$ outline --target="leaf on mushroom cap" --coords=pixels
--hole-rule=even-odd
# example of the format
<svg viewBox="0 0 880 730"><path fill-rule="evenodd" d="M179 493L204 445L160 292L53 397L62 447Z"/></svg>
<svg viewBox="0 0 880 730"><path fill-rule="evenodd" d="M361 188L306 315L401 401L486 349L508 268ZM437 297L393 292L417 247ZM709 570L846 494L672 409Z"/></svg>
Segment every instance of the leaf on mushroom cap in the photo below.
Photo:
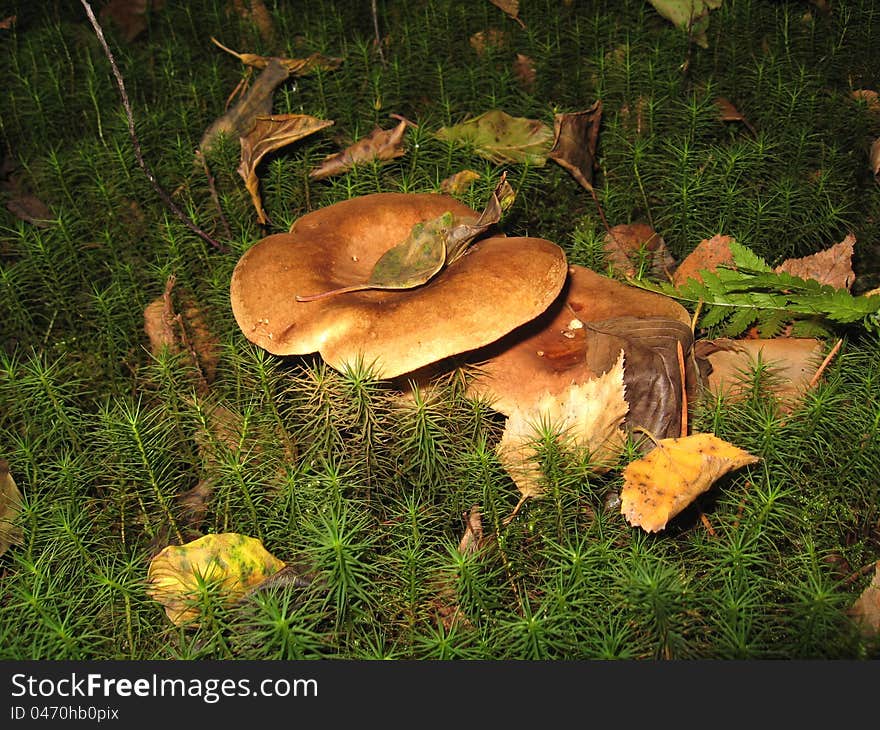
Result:
<svg viewBox="0 0 880 730"><path fill-rule="evenodd" d="M242 256L232 275L230 291L234 317L248 339L276 355L320 353L330 366L339 369L359 358L374 366L377 377L390 378L489 344L542 313L556 299L565 282L567 271L565 254L558 246L544 239L491 237L473 244L458 262L443 269L427 286L401 291L367 290L311 302L296 302L294 293L327 291L365 281L375 264L394 242L402 240L416 223L434 218L448 211L459 217L474 217L476 212L451 197L433 194L376 193L344 201L307 214L294 223L290 232L265 237Z"/></svg>
<svg viewBox="0 0 880 730"><path fill-rule="evenodd" d="M625 351L626 365L624 378L629 412L625 422L631 427L639 426L657 435L680 435L681 389L676 343L680 342L685 353L690 351L692 343L689 313L677 302L661 295L644 297L645 292L580 266L570 266L567 287L557 301L541 316L472 356L480 370L468 386L471 395L488 398L496 410L506 415L534 403L546 393L560 393L573 384L582 384L608 371L614 364L621 349ZM696 385L697 368L689 362L687 377L689 389Z"/></svg>

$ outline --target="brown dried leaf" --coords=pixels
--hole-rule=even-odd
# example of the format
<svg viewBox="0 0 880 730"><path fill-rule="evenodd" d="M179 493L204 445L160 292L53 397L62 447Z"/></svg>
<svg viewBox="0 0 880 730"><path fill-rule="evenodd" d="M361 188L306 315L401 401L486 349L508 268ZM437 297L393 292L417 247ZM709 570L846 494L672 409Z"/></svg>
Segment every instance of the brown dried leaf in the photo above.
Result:
<svg viewBox="0 0 880 730"><path fill-rule="evenodd" d="M758 458L710 433L697 433L686 437L663 439L647 455L630 463L623 471L624 485L621 491L621 512L632 526L641 526L646 532L656 532L665 528L669 520L678 514L726 473L757 462Z"/></svg>
<svg viewBox="0 0 880 730"><path fill-rule="evenodd" d="M522 20L518 17L519 9L519 0L488 0L494 5L503 11L507 15L517 22L522 28L526 27Z"/></svg>
<svg viewBox="0 0 880 730"><path fill-rule="evenodd" d="M0 20L0 30L6 30L10 29L15 24L17 16L13 15Z"/></svg>
<svg viewBox="0 0 880 730"><path fill-rule="evenodd" d="M258 116L250 131L240 138L241 150L241 160L237 171L244 180L261 224L266 224L268 220L262 205L256 168L265 155L334 124L333 120L322 120L308 115L296 114Z"/></svg>
<svg viewBox="0 0 880 730"><path fill-rule="evenodd" d="M0 459L0 557L6 552L10 546L23 544L24 538L23 529L15 522L22 508L23 498L10 472L9 465L6 460Z"/></svg>
<svg viewBox="0 0 880 730"><path fill-rule="evenodd" d="M213 381L219 359L219 341L210 331L199 307L195 305L192 297L185 292L178 295L179 301L176 305L171 294L175 284L175 277L171 276L167 281L164 293L149 304L144 310L144 328L149 341L152 354L157 357L165 347L172 354L187 352L205 387Z"/></svg>
<svg viewBox="0 0 880 730"><path fill-rule="evenodd" d="M497 450L500 461L517 486L523 499L538 497L543 493L542 476L535 445L538 430L544 424L559 431L571 447L588 451L597 470L602 470L621 453L625 439L621 426L629 408L624 395L624 354L621 350L615 364L609 371L594 379L578 384L573 384L560 394L547 393L531 406L516 407L508 419Z"/></svg>
<svg viewBox="0 0 880 730"><path fill-rule="evenodd" d="M669 279L670 273L675 265L675 260L669 252L662 237L648 225L643 223L614 225L604 237L604 249L609 264L614 273L627 277L634 277L640 270L655 278Z"/></svg>
<svg viewBox="0 0 880 730"><path fill-rule="evenodd" d="M208 511L208 503L213 492L212 482L206 479L202 479L192 488L178 495L176 501L180 509L180 515L179 526L188 532L200 532Z"/></svg>
<svg viewBox="0 0 880 730"><path fill-rule="evenodd" d="M233 0L233 6L236 13L239 17L245 20L251 21L257 28L263 41L270 46L274 46L276 42L276 34L271 15L262 0Z"/></svg>
<svg viewBox="0 0 880 730"><path fill-rule="evenodd" d="M329 57L315 52L304 59L293 59L281 57L271 57L248 53L239 53L223 45L215 38L211 36L211 41L221 49L235 56L245 65L259 69L265 69L273 59L285 67L291 76L303 76L316 70L336 70L342 63L342 58Z"/></svg>
<svg viewBox="0 0 880 730"><path fill-rule="evenodd" d="M728 121L741 122L754 134L756 133L754 128L741 112L725 97L719 97L714 100L717 108L719 112L718 118L722 121Z"/></svg>
<svg viewBox="0 0 880 730"><path fill-rule="evenodd" d="M880 633L880 559L875 564L875 571L871 581L851 607L848 612L860 627L864 635L870 637L877 637Z"/></svg>
<svg viewBox="0 0 880 730"><path fill-rule="evenodd" d="M869 166L876 179L880 173L880 138L876 138L872 143L869 154Z"/></svg>
<svg viewBox="0 0 880 730"><path fill-rule="evenodd" d="M592 191L593 174L598 136L602 113L602 100L597 100L590 108L579 112L558 114L554 118L555 136L552 147L547 156L568 170L585 189Z"/></svg>
<svg viewBox="0 0 880 730"><path fill-rule="evenodd" d="M131 42L147 28L147 13L151 14L163 9L165 4L164 0L110 0L99 12L99 17L102 22L108 22L117 27L126 41Z"/></svg>
<svg viewBox="0 0 880 730"><path fill-rule="evenodd" d="M534 61L528 56L517 52L513 67L513 72L523 88L529 91L534 89L536 81L536 71Z"/></svg>
<svg viewBox="0 0 880 730"><path fill-rule="evenodd" d="M401 157L405 154L403 139L408 123L402 119L395 128L388 130L383 130L377 127L366 137L362 138L342 151L328 156L318 166L309 173L309 178L317 180L346 172L357 164L374 160L385 161Z"/></svg>
<svg viewBox="0 0 880 730"><path fill-rule="evenodd" d="M248 134L258 117L271 114L273 94L276 88L289 77L289 70L275 59L271 59L244 96L230 109L210 125L203 135L198 148L204 153L208 153L220 134L239 138Z"/></svg>
<svg viewBox="0 0 880 730"><path fill-rule="evenodd" d="M867 89L859 89L851 91L851 97L856 100L865 104L869 112L876 114L880 114L880 97L876 91Z"/></svg>
<svg viewBox="0 0 880 730"><path fill-rule="evenodd" d="M475 33L470 37L469 42L471 46L480 57L489 49L499 50L505 48L509 43L509 37L507 33L501 30L495 28L491 28L485 31L479 31Z"/></svg>
<svg viewBox="0 0 880 730"><path fill-rule="evenodd" d="M49 226L52 219L52 214L47 205L34 195L26 192L21 192L16 196L7 201L6 208L17 217L37 227L44 228Z"/></svg>
<svg viewBox="0 0 880 730"><path fill-rule="evenodd" d="M842 241L822 251L805 257L787 260L775 268L775 273L786 273L804 279L811 279L838 289L850 290L856 277L851 264L856 239L853 234L848 234Z"/></svg>
<svg viewBox="0 0 880 730"><path fill-rule="evenodd" d="M822 359L823 345L820 340L797 338L750 339L731 340L725 337L713 340L700 340L694 345L697 357L708 361L711 371L705 379L705 386L713 394L734 401L743 397L751 391L753 380L750 376L754 371L759 359L769 369L768 388L788 411L798 403L807 389Z"/></svg>
<svg viewBox="0 0 880 730"><path fill-rule="evenodd" d="M463 554L469 554L477 552L480 548L483 540L483 532L481 516L481 509L479 505L473 505L466 517L466 528L458 547L459 552Z"/></svg>
<svg viewBox="0 0 880 730"><path fill-rule="evenodd" d="M465 169L456 173L445 179L440 184L440 188L441 192L451 195L461 195L470 187L472 183L481 177L479 173L469 169Z"/></svg>
<svg viewBox="0 0 880 730"><path fill-rule="evenodd" d="M672 283L677 287L690 279L702 281L699 271L715 271L719 265L733 263L733 256L729 246L730 241L735 240L730 236L717 234L710 239L704 239L679 265L673 275Z"/></svg>

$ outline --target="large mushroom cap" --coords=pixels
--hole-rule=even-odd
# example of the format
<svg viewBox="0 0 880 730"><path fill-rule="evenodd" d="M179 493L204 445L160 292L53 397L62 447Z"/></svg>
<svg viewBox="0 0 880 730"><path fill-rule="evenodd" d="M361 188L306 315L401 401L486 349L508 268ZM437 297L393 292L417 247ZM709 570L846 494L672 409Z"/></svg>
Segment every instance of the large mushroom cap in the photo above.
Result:
<svg viewBox="0 0 880 730"><path fill-rule="evenodd" d="M474 211L447 195L378 193L341 202L307 214L295 222L289 233L271 235L258 242L242 256L233 273L230 290L234 317L247 338L275 355L320 353L327 363L338 370L360 358L373 366L378 377L392 378L440 360L491 343L540 314L554 301L566 281L567 267L564 251L545 239L492 237L473 243L466 255L440 272L426 284L412 289L391 291L369 290L340 294L308 302L298 302L294 297L311 295L366 282L376 261L389 249L405 240L415 222L433 219L450 210L456 216L477 217Z"/></svg>
<svg viewBox="0 0 880 730"><path fill-rule="evenodd" d="M689 313L682 306L670 298L631 286L579 266L571 266L569 280L558 300L541 316L472 356L481 370L469 385L469 393L489 399L496 410L506 415L535 403L546 393L562 393L569 385L585 383L607 372L615 363L622 349L625 354L625 396L630 408L627 420L631 426L640 426L659 436L680 435L681 385L675 342L681 342L684 356L689 354L692 344ZM696 371L692 358L688 358L686 375L691 387L696 384Z"/></svg>

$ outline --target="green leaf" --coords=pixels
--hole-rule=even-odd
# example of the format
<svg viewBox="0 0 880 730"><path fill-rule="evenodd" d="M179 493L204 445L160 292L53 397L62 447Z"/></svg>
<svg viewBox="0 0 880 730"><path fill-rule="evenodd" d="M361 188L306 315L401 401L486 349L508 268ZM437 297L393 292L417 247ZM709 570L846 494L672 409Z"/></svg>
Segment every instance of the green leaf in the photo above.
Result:
<svg viewBox="0 0 880 730"><path fill-rule="evenodd" d="M510 116L502 110L493 110L460 124L442 128L435 133L439 139L472 146L477 154L496 164L515 163L528 163L535 166L543 166L552 146L554 133L548 125L538 120Z"/></svg>

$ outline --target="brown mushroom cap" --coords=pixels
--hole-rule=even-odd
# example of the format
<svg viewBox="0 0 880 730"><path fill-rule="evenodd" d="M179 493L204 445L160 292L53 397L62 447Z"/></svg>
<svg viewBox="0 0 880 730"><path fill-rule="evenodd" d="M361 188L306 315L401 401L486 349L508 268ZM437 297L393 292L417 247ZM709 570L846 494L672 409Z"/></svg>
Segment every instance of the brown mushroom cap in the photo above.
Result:
<svg viewBox="0 0 880 730"><path fill-rule="evenodd" d="M630 406L628 422L648 429L661 438L672 431L680 420L681 391L674 340L682 341L685 357L691 348L690 318L686 309L670 298L630 286L580 266L569 266L569 281L558 300L541 316L471 357L480 370L468 387L472 396L487 398L495 409L509 417L515 409L531 406L545 393L562 393L570 384L580 384L606 373L614 364L622 348L625 353L626 398ZM696 369L691 357L687 359L687 378L691 388L696 384Z"/></svg>
<svg viewBox="0 0 880 730"><path fill-rule="evenodd" d="M393 291L369 290L345 293L309 302L296 302L295 295L311 295L367 281L375 262L390 248L406 239L414 223L435 218L450 210L457 216L477 217L475 212L452 197L433 194L377 193L338 203L302 216L287 233L265 237L243 255L233 272L230 290L233 313L246 338L275 355L320 353L329 365L339 370L360 358L373 366L378 377L392 378L453 355L487 345L540 314L554 301L565 283L567 272L565 254L558 246L544 239L492 237L474 243L463 257L418 288Z"/></svg>

